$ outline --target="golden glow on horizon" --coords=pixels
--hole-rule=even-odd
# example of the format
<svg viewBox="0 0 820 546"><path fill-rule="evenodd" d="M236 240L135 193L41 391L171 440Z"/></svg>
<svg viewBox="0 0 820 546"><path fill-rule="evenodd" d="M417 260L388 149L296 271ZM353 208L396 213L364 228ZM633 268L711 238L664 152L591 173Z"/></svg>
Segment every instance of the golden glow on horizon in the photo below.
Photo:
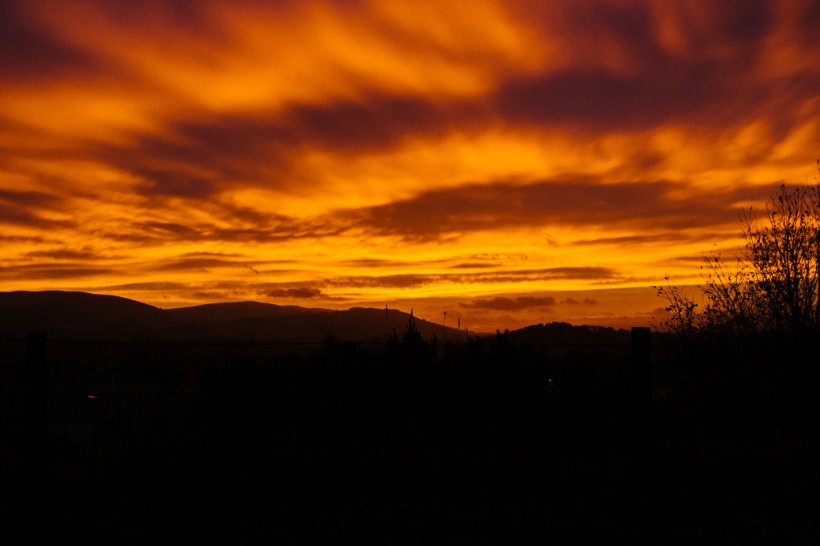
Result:
<svg viewBox="0 0 820 546"><path fill-rule="evenodd" d="M89 0L66 3L12 2L7 11L12 31L1 45L13 54L0 62L0 241L0 290L70 289L114 293L162 306L246 299L326 307L403 305L435 317L445 305L486 329L560 318L617 322L617 316L649 316L656 306L643 296L626 297L661 281L666 273L684 282L697 282L698 258L714 249L732 254L738 246L738 210L761 204L779 183L811 184L820 136L819 45L804 4L779 2L743 17L714 2L437 2L286 3L279 6L216 1L123 6Z"/></svg>

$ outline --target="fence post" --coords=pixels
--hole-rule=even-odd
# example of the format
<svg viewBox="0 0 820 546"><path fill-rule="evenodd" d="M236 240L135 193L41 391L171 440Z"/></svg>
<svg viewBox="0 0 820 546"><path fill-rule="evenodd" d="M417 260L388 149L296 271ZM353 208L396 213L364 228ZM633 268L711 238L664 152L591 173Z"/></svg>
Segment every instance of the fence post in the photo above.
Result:
<svg viewBox="0 0 820 546"><path fill-rule="evenodd" d="M651 332L649 327L632 327L631 332L631 371L630 369L633 402L639 407L644 408L650 404L652 392L651 367Z"/></svg>
<svg viewBox="0 0 820 546"><path fill-rule="evenodd" d="M25 464L29 479L39 479L42 475L44 468L44 462L47 398L46 393L47 335L43 333L29 333L27 337L26 370L25 435Z"/></svg>

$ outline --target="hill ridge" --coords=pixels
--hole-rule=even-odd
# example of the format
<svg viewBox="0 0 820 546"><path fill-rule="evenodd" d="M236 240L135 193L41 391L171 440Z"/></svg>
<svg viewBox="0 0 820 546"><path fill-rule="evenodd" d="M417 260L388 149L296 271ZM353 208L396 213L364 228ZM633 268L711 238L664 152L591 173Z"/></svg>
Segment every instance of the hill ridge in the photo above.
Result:
<svg viewBox="0 0 820 546"><path fill-rule="evenodd" d="M249 332L258 341L322 341L330 337L343 341L384 341L394 330L401 332L412 315L392 308L386 315L380 308L354 307L347 310L313 308L253 301L212 303L178 308L164 309L124 297L76 291L16 291L0 293L0 334L4 337L19 337L34 331L44 331L52 335L68 337L128 340L139 339L154 339L171 341L232 340L247 340ZM413 316L419 330L424 337L452 338L461 335L460 331Z"/></svg>

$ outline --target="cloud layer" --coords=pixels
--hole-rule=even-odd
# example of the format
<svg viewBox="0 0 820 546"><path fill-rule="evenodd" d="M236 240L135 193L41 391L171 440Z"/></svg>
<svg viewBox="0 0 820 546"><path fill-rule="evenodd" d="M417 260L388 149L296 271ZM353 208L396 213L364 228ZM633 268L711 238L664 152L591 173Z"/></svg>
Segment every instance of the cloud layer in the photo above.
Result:
<svg viewBox="0 0 820 546"><path fill-rule="evenodd" d="M818 2L515 1L511 2L274 2L183 1L125 4L100 1L52 2L3 2L0 8L0 223L3 248L0 288L104 290L164 306L233 299L251 299L331 306L399 304L439 316L442 304L466 312L525 323L595 308L567 291L647 287L668 274L686 280L697 271L690 260L713 248L731 253L738 244L738 210L760 205L780 184L812 183L820 131ZM623 314L640 312L623 301Z"/></svg>

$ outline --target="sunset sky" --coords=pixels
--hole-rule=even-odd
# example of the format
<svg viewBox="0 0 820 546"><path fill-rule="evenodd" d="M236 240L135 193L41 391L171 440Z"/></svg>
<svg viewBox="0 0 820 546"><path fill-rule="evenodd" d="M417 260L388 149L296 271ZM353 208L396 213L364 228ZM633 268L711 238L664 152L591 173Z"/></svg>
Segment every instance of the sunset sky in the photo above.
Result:
<svg viewBox="0 0 820 546"><path fill-rule="evenodd" d="M739 210L764 203L782 180L788 185L815 183L820 145L820 4L816 1L445 1L403 2L11 1L0 2L0 290L79 290L124 296L162 307L244 300L340 309L363 306L398 308L437 321L485 331L563 319L576 323L645 325L662 302L651 287L668 275L676 282L695 284L706 252L732 253L739 243Z"/></svg>

